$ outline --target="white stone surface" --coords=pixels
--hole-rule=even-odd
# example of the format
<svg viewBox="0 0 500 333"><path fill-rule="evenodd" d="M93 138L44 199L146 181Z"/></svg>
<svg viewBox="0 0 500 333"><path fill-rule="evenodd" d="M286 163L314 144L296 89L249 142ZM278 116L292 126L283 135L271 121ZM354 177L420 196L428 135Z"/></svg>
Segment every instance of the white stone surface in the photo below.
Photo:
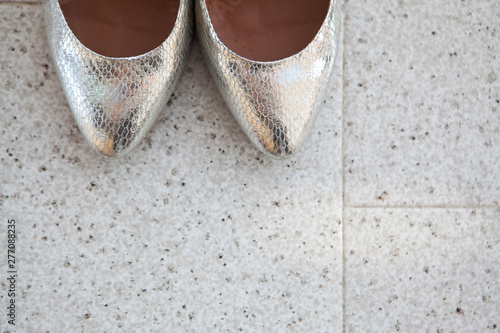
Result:
<svg viewBox="0 0 500 333"><path fill-rule="evenodd" d="M337 59L336 75L306 146L291 160L280 162L265 158L252 147L225 106L194 43L188 66L167 108L144 142L124 160L106 161L96 156L86 145L70 113L47 51L40 4L0 3L0 234L5 235L7 218L16 218L18 229L19 304L17 332L60 331L189 331L396 332L494 332L499 329L500 287L500 89L499 70L500 2L493 0L461 1L397 1L349 0L345 2L344 57ZM2 256L0 267L0 307L6 306L6 260ZM0 332L5 330L4 314L0 314ZM0 235L0 249L6 249L6 238Z"/></svg>
<svg viewBox="0 0 500 333"><path fill-rule="evenodd" d="M347 206L370 206L498 206L500 202L500 64L500 3L496 0L461 1L398 1L352 0L346 2L345 45L344 117L345 127L345 197Z"/></svg>
<svg viewBox="0 0 500 333"><path fill-rule="evenodd" d="M18 231L18 332L129 331L154 331L158 332L199 331L340 331L342 324L342 288L341 225L342 207L341 154L342 58L338 59L335 77L308 141L297 156L284 162L271 160L258 153L239 128L215 87L195 42L187 68L168 106L148 136L138 148L121 161L107 161L99 158L87 147L72 118L48 53L40 4L6 4L0 4L0 90L1 112L0 125L2 148L0 152L1 234L5 236L7 218L16 219ZM6 302L5 261L3 256L0 264L2 309ZM2 331L8 328L2 311L0 326ZM5 237L0 237L0 248L6 249Z"/></svg>
<svg viewBox="0 0 500 333"><path fill-rule="evenodd" d="M499 309L500 303L500 210L483 210L405 209L360 209L347 209L345 217L345 301L345 332L497 332L500 325Z"/></svg>

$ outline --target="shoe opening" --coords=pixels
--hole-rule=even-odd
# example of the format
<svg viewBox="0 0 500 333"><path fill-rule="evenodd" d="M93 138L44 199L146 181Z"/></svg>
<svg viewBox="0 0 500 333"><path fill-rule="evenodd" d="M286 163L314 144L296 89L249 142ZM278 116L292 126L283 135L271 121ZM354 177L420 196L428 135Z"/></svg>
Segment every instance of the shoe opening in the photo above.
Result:
<svg viewBox="0 0 500 333"><path fill-rule="evenodd" d="M135 0L59 0L62 11L69 27L82 44L91 50L99 54L110 57L128 57L140 55L149 52L162 44L169 36L175 24L180 6L180 0L147 0L143 1Z"/></svg>
<svg viewBox="0 0 500 333"><path fill-rule="evenodd" d="M303 50L315 37L322 25L329 10L330 0L206 0L207 7L212 24L220 40L231 50L237 54L248 59L258 61L274 61L289 57Z"/></svg>

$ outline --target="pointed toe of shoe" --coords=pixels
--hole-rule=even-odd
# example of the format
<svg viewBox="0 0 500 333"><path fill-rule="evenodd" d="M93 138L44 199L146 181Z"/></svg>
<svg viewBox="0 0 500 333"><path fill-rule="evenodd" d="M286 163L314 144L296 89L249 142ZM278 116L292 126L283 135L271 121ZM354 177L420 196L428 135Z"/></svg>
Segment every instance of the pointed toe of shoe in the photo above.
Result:
<svg viewBox="0 0 500 333"><path fill-rule="evenodd" d="M257 148L265 154L271 157L279 159L284 159L292 156L299 151L308 135L317 108L314 104L314 99L303 99L309 94L301 95L292 91L287 93L276 94L275 90L265 92L260 92L260 96L262 96L266 99L266 103L262 103L254 100L247 100L243 103L233 104L230 107L244 131Z"/></svg>
<svg viewBox="0 0 500 333"><path fill-rule="evenodd" d="M82 62L68 66L62 66L60 76L67 100L76 122L81 132L92 149L101 156L114 158L124 156L136 147L147 134L162 111L178 79L180 68L176 68L160 56L149 55L137 60L100 59L94 55L88 54Z"/></svg>
<svg viewBox="0 0 500 333"><path fill-rule="evenodd" d="M87 109L78 114L74 114L80 130L90 147L99 155L108 158L119 158L125 155L136 147L142 140L152 126L152 118L150 119L147 112L142 112L142 115L133 109L125 110L119 104L108 108L99 107Z"/></svg>
<svg viewBox="0 0 500 333"><path fill-rule="evenodd" d="M300 150L309 134L311 126L321 105L329 80L334 57L327 57L314 60L307 52L294 57L288 58L280 62L268 63L257 63L242 59L227 60L227 65L221 64L220 60L208 60L219 89L230 110L252 143L261 151L268 156L279 159L284 159L292 156ZM233 54L227 54L228 59L238 57Z"/></svg>

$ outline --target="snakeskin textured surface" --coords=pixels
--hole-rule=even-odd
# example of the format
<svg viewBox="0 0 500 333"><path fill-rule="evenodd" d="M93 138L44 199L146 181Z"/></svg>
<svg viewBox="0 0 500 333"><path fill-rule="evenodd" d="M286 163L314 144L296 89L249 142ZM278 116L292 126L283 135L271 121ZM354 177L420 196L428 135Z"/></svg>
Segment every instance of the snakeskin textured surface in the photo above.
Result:
<svg viewBox="0 0 500 333"><path fill-rule="evenodd" d="M233 114L252 142L266 154L279 159L288 157L297 152L302 145L311 126L326 90L333 66L338 46L341 15L341 0L331 0L328 14L322 26L313 41L304 49L295 55L278 61L264 62L254 61L239 56L227 48L218 38L210 19L205 0L196 0L196 18L197 30L203 54L213 77L216 81L220 91ZM238 3L239 1L227 0L229 5Z"/></svg>
<svg viewBox="0 0 500 333"><path fill-rule="evenodd" d="M82 45L69 28L57 0L44 0L45 24L52 57L55 64L68 102L79 128L90 145L98 154L107 157L122 157L138 145L151 128L165 106L180 76L191 45L193 30L193 8L191 0L181 0L177 20L171 33L161 45L146 54L124 58L111 58L97 54Z"/></svg>

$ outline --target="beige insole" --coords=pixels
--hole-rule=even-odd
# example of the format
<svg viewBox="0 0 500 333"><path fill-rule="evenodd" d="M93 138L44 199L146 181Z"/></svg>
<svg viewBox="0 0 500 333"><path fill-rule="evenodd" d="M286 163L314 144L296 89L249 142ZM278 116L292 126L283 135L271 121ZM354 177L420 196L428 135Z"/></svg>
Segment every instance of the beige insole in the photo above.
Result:
<svg viewBox="0 0 500 333"><path fill-rule="evenodd" d="M220 40L230 49L237 54L249 59L259 61L270 61L282 59L293 55L305 48L315 37L326 17L329 8L330 0L207 0L207 8L214 28Z"/></svg>
<svg viewBox="0 0 500 333"><path fill-rule="evenodd" d="M65 4L61 4L61 8L68 24L75 35L86 47L99 54L111 57L127 57L140 55L150 51L160 45L168 38L175 24L181 0L64 0Z"/></svg>

